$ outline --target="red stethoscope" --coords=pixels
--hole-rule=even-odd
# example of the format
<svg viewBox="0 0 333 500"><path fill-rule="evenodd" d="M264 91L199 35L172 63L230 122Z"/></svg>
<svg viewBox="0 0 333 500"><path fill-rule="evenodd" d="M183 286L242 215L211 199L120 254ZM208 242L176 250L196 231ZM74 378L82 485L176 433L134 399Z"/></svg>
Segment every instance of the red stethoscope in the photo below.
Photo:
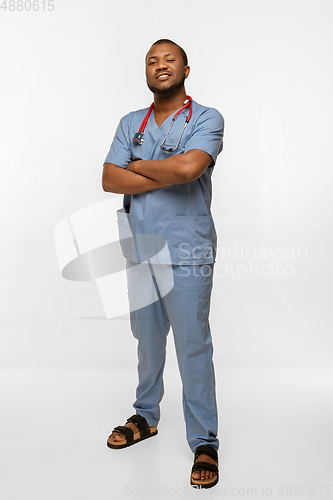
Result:
<svg viewBox="0 0 333 500"><path fill-rule="evenodd" d="M183 102L184 106L177 112L173 118L169 129L163 141L160 146L163 151L172 152L176 150L178 146L184 131L186 127L190 120L192 113L192 98L186 94L187 99ZM174 149L172 148L167 148L163 146L171 130L175 120L178 114L182 112L182 111L189 106L189 113L182 130L177 143ZM142 145L144 141L143 133L147 124L149 117L154 106L154 103L152 103L140 127L138 132L134 134L132 140L140 145Z"/></svg>

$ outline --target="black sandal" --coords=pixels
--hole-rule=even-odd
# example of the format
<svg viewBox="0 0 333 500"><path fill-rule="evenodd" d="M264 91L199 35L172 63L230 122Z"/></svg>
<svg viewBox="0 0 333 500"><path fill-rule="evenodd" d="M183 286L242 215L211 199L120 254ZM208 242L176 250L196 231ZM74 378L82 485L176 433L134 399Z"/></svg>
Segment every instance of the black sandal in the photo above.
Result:
<svg viewBox="0 0 333 500"><path fill-rule="evenodd" d="M190 484L195 487L204 488L209 488L215 486L218 482L219 478L218 465L218 454L216 450L212 446L208 445L202 445L198 447L197 446L194 458L194 463L191 471L191 475ZM211 478L199 479L193 479L192 476L193 472L199 470L208 470L216 473L216 475ZM201 461L196 463L195 461L200 454L205 454L209 456L217 462L217 465Z"/></svg>
<svg viewBox="0 0 333 500"><path fill-rule="evenodd" d="M148 423L144 417L138 414L136 414L127 419L126 423L129 422L133 422L137 427L140 433L140 438L134 440L134 432L130 427L126 426L118 426L114 428L112 432L117 431L125 435L126 443L117 445L115 444L111 444L108 438L107 445L108 447L114 449L120 449L125 448L143 440L156 435L158 432L158 430L151 432Z"/></svg>

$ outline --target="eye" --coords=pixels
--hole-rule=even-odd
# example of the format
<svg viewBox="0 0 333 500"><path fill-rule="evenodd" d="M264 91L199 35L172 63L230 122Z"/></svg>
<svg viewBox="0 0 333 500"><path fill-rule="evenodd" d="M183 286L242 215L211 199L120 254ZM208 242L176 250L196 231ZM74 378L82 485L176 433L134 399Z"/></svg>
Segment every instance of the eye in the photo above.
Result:
<svg viewBox="0 0 333 500"><path fill-rule="evenodd" d="M166 61L170 62L174 62L174 59L169 59Z"/></svg>

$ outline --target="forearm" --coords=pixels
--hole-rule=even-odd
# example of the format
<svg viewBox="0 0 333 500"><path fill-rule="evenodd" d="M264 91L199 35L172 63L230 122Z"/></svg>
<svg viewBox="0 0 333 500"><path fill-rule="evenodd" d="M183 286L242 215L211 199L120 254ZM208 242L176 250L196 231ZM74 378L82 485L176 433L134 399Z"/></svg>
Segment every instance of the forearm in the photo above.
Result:
<svg viewBox="0 0 333 500"><path fill-rule="evenodd" d="M121 194L135 194L164 187L171 184L160 182L156 180L133 172L118 166L111 164L104 164L102 183L103 191Z"/></svg>
<svg viewBox="0 0 333 500"><path fill-rule="evenodd" d="M170 158L160 160L139 160L129 163L125 169L138 174L147 176L159 182L171 184L180 184L188 182L192 180L192 172L189 155L183 154L179 154L168 157Z"/></svg>

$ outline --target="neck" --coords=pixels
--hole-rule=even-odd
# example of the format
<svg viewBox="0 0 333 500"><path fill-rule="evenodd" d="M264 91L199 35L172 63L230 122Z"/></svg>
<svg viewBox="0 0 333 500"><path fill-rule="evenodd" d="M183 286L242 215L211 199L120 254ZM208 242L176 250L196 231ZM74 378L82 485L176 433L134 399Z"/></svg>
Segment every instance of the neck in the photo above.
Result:
<svg viewBox="0 0 333 500"><path fill-rule="evenodd" d="M169 95L158 94L156 92L154 95L154 109L155 113L168 114L168 115L182 107L183 103L186 98L186 92L184 87L175 94Z"/></svg>

